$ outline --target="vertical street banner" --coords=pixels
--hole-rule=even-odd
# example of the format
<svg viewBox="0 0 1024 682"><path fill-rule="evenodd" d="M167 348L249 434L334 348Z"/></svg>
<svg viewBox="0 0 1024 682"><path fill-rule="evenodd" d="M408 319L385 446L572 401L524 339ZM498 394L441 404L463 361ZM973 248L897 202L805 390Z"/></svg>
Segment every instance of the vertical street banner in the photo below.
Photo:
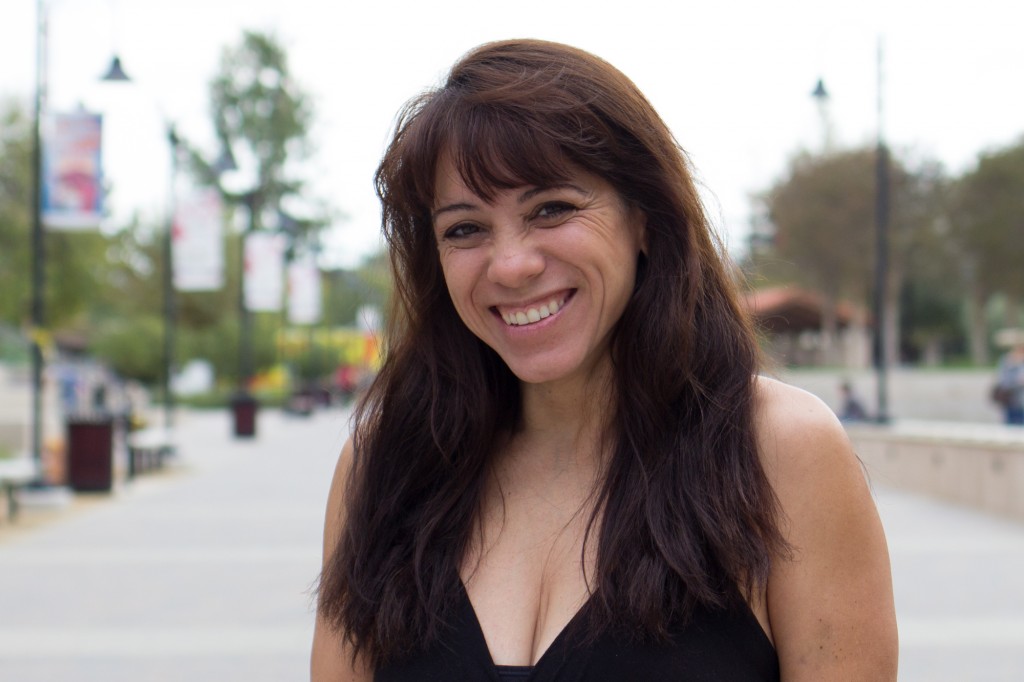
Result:
<svg viewBox="0 0 1024 682"><path fill-rule="evenodd" d="M310 253L298 258L288 265L288 322L295 325L309 325L319 322L322 314L320 272L316 262L315 255Z"/></svg>
<svg viewBox="0 0 1024 682"><path fill-rule="evenodd" d="M81 111L68 114L56 113L48 115L44 121L41 196L42 221L46 227L57 230L82 230L99 228L103 215L103 184L101 157L102 119L98 114Z"/></svg>
<svg viewBox="0 0 1024 682"><path fill-rule="evenodd" d="M264 232L251 232L244 237L244 296L246 309L255 312L267 312L280 311L283 302L284 284L284 256L286 240L284 235Z"/></svg>
<svg viewBox="0 0 1024 682"><path fill-rule="evenodd" d="M225 272L222 201L218 191L212 188L202 188L189 191L177 199L172 225L172 243L174 286L178 291L211 291L220 289L224 286Z"/></svg>

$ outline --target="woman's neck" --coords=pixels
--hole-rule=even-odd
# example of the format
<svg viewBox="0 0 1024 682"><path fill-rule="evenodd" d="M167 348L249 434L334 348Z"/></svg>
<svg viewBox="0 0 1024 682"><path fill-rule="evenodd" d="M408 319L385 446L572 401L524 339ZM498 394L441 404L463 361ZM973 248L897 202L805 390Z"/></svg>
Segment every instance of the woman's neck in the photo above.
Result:
<svg viewBox="0 0 1024 682"><path fill-rule="evenodd" d="M553 464L564 466L573 462L590 466L599 461L606 445L607 425L614 402L610 370L581 380L539 385L523 384L521 388L522 404L521 420L513 436L513 440L526 447L525 451L535 453L533 457L543 460L550 458Z"/></svg>

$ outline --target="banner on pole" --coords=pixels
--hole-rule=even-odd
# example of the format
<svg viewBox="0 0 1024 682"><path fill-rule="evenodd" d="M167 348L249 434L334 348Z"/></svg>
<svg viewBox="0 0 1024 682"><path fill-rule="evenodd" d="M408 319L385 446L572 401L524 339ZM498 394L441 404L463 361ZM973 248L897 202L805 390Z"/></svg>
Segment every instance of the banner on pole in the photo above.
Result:
<svg viewBox="0 0 1024 682"><path fill-rule="evenodd" d="M103 195L101 153L102 119L100 115L83 111L69 114L54 113L47 116L44 125L41 210L44 226L56 230L82 230L99 228L103 215Z"/></svg>
<svg viewBox="0 0 1024 682"><path fill-rule="evenodd" d="M174 287L181 291L205 291L218 290L223 287L225 276L224 267L223 216L221 197L216 189L204 188L191 191L177 200L174 215L172 233Z"/></svg>
<svg viewBox="0 0 1024 682"><path fill-rule="evenodd" d="M320 319L322 314L320 273L313 254L308 254L291 262L288 268L288 321L292 324L299 325L316 324Z"/></svg>
<svg viewBox="0 0 1024 682"><path fill-rule="evenodd" d="M285 236L280 234L254 232L245 236L244 247L244 294L246 310L257 312L265 312L280 311L283 301L284 279L284 254L286 243Z"/></svg>

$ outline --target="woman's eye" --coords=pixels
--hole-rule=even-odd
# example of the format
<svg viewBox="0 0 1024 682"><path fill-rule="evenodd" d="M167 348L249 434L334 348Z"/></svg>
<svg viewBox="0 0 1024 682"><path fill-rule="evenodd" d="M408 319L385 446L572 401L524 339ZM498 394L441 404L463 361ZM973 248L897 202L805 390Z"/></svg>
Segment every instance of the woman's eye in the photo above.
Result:
<svg viewBox="0 0 1024 682"><path fill-rule="evenodd" d="M479 227L471 223L458 223L444 231L442 237L446 240L455 240L464 239L478 233Z"/></svg>
<svg viewBox="0 0 1024 682"><path fill-rule="evenodd" d="M576 210L576 206L563 202L548 202L540 206L535 213L535 217L544 220L551 220L564 217Z"/></svg>

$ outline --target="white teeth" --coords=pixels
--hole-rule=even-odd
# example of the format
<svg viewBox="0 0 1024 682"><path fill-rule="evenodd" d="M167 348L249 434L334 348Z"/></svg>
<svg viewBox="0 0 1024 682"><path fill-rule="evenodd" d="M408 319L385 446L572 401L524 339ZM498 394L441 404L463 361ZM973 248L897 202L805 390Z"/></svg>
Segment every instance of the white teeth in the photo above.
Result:
<svg viewBox="0 0 1024 682"><path fill-rule="evenodd" d="M508 326L520 326L535 323L556 313L561 309L561 304L556 300L552 299L548 303L537 308L529 308L524 311L501 313L501 317Z"/></svg>

